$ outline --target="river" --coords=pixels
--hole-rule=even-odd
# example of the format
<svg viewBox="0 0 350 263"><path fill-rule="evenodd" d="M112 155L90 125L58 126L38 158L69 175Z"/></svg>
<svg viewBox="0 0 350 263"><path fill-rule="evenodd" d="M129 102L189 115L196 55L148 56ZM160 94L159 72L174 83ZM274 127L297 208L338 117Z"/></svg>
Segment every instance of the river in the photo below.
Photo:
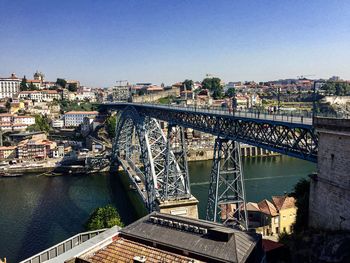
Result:
<svg viewBox="0 0 350 263"><path fill-rule="evenodd" d="M126 224L133 222L137 216L117 175L99 174L89 176L75 175L52 177L29 175L16 178L0 178L0 258L7 257L9 263L17 262L43 250L77 233L84 231L83 225L94 208L108 204L114 204ZM314 164L304 161L284 156L255 158L243 159L243 165L245 180L246 195L248 201L258 201L265 198L271 199L271 195L280 195L291 191L296 182L316 169ZM189 162L191 189L192 193L199 201L199 214L201 218L205 218L205 213L209 178L211 166L211 161Z"/></svg>

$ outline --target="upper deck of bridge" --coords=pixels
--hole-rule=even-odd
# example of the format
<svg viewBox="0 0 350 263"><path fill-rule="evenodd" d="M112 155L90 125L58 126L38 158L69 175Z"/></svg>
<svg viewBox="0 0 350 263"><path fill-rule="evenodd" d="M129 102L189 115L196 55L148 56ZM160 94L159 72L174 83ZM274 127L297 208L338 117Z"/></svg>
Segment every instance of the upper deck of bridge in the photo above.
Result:
<svg viewBox="0 0 350 263"><path fill-rule="evenodd" d="M132 106L140 109L144 108L167 111L179 111L186 112L194 114L199 114L212 115L239 119L252 120L259 122L275 123L279 125L292 126L300 126L306 128L312 128L313 121L311 112L300 112L296 113L290 112L273 112L254 110L239 110L233 111L223 107L210 107L187 105L161 104L141 103L114 102L116 103L109 103L101 104L102 107L106 107L110 109L122 109L128 106Z"/></svg>

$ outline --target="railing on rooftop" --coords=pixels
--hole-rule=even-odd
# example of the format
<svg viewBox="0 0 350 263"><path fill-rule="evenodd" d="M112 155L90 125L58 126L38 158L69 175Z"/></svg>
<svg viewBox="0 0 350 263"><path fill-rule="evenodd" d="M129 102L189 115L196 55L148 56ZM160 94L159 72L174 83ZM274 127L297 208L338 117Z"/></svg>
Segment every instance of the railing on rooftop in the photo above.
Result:
<svg viewBox="0 0 350 263"><path fill-rule="evenodd" d="M35 255L20 262L21 263L39 263L47 261L56 257L70 250L75 247L96 236L104 232L107 229L101 229L99 230L95 230L81 233L77 234L72 237L61 242Z"/></svg>

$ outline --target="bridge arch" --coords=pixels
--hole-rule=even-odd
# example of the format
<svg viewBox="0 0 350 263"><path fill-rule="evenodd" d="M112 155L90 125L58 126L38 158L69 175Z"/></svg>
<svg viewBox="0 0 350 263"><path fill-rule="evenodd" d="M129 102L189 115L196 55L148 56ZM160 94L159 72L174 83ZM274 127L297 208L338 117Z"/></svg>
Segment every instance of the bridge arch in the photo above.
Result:
<svg viewBox="0 0 350 263"><path fill-rule="evenodd" d="M174 154L169 147L169 143L167 143L167 139L162 130L159 123L156 119L141 115L134 107L130 106L117 114L117 122L115 130L115 137L113 142L112 157L112 164L122 165L127 174L131 172L138 175L144 183L147 196L145 199L146 205L149 211L155 211L156 199L162 200L177 199L190 196L190 190L186 183L188 179L184 177L180 167L177 162ZM135 158L135 153L138 155L139 159Z"/></svg>

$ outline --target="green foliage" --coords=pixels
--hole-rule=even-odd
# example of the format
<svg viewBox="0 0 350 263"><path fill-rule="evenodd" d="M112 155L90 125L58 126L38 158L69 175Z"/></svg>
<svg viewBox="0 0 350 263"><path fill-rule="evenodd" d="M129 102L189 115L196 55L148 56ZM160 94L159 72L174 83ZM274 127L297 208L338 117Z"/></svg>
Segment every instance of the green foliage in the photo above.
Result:
<svg viewBox="0 0 350 263"><path fill-rule="evenodd" d="M106 121L106 130L111 138L114 138L115 136L116 119L116 115L111 115L113 116L109 116Z"/></svg>
<svg viewBox="0 0 350 263"><path fill-rule="evenodd" d="M294 231L296 232L300 232L306 229L307 229L308 225L309 209L309 199L310 185L310 181L305 179L302 179L295 185L294 190L291 194L296 200L297 213L294 227Z"/></svg>
<svg viewBox="0 0 350 263"><path fill-rule="evenodd" d="M68 86L68 90L71 92L76 92L77 90L77 84L75 83L70 83Z"/></svg>
<svg viewBox="0 0 350 263"><path fill-rule="evenodd" d="M223 88L221 85L221 80L218 78L205 78L202 82L202 87L203 89L207 89L211 92L214 99L219 99L223 97Z"/></svg>
<svg viewBox="0 0 350 263"><path fill-rule="evenodd" d="M36 115L35 118L35 124L32 125L27 128L27 130L31 132L36 131L40 131L49 132L50 128L49 121L47 117L45 116L40 115Z"/></svg>
<svg viewBox="0 0 350 263"><path fill-rule="evenodd" d="M235 89L236 88L231 87L233 88L229 88L226 92L226 96L230 97L234 97L236 92Z"/></svg>
<svg viewBox="0 0 350 263"><path fill-rule="evenodd" d="M162 98L158 99L158 103L163 104L169 104L175 99L174 96L169 96Z"/></svg>
<svg viewBox="0 0 350 263"><path fill-rule="evenodd" d="M11 103L8 99L5 105L6 109L9 110L10 110L11 106Z"/></svg>
<svg viewBox="0 0 350 263"><path fill-rule="evenodd" d="M350 85L349 83L339 82L326 82L322 87L323 91L324 89L327 95L335 95L339 96L346 95L350 94Z"/></svg>
<svg viewBox="0 0 350 263"><path fill-rule="evenodd" d="M31 91L38 90L38 89L31 81L28 87L28 90Z"/></svg>
<svg viewBox="0 0 350 263"><path fill-rule="evenodd" d="M28 90L27 84L27 80L25 76L24 76L20 84L20 89L21 91L25 91Z"/></svg>
<svg viewBox="0 0 350 263"><path fill-rule="evenodd" d="M65 88L67 83L65 79L57 78L56 83L57 85L63 88Z"/></svg>
<svg viewBox="0 0 350 263"><path fill-rule="evenodd" d="M96 230L104 228L108 228L112 227L116 225L121 227L125 226L124 225L117 211L113 206L109 205L106 205L108 206L98 208L94 210L94 211L90 216L88 220L85 225L85 227L87 231Z"/></svg>
<svg viewBox="0 0 350 263"><path fill-rule="evenodd" d="M60 105L61 112L63 113L69 111L89 111L93 110L93 105L89 102L83 102L69 101L64 99L64 100L59 101Z"/></svg>
<svg viewBox="0 0 350 263"><path fill-rule="evenodd" d="M182 84L182 90L185 90L186 87L186 90L192 90L193 84L194 84L192 80L190 80L186 79Z"/></svg>

